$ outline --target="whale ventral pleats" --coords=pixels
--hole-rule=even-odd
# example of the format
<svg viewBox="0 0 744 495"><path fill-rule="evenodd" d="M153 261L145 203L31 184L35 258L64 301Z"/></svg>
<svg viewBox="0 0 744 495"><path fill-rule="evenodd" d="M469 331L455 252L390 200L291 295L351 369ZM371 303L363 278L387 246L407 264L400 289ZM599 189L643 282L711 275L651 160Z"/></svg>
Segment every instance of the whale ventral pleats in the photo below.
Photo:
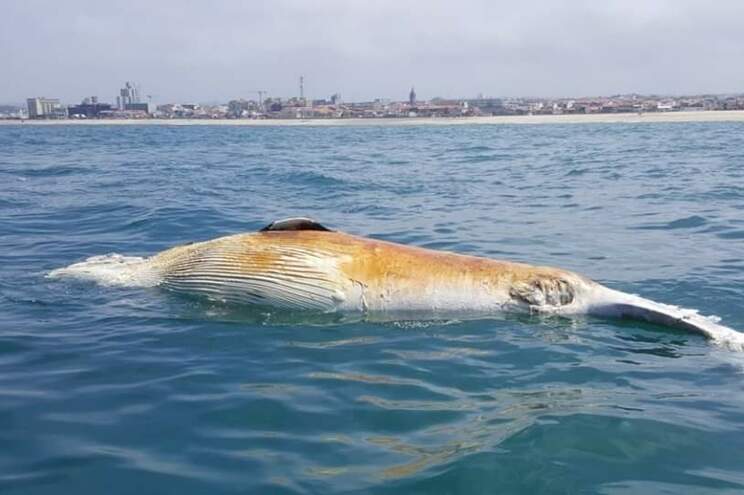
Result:
<svg viewBox="0 0 744 495"><path fill-rule="evenodd" d="M258 231L260 232L277 231L301 231L306 230L331 232L332 230L317 222L309 218L303 217L297 217L293 218L289 218L275 221Z"/></svg>

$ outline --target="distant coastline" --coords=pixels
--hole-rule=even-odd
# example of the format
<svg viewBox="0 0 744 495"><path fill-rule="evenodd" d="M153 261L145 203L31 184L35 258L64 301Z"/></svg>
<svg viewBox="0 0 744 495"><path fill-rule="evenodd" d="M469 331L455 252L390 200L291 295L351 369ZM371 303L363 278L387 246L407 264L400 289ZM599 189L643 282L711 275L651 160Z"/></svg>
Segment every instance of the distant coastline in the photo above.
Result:
<svg viewBox="0 0 744 495"><path fill-rule="evenodd" d="M510 116L430 117L384 118L302 119L268 119L262 120L240 119L102 119L78 120L69 119L59 120L0 120L0 125L35 126L51 126L67 125L71 126L102 125L162 125L177 126L200 125L223 126L397 126L440 125L487 125L510 124L578 124L595 123L599 124L622 123L708 122L744 122L744 110L718 110L714 111L686 111L668 112L597 114L532 115Z"/></svg>

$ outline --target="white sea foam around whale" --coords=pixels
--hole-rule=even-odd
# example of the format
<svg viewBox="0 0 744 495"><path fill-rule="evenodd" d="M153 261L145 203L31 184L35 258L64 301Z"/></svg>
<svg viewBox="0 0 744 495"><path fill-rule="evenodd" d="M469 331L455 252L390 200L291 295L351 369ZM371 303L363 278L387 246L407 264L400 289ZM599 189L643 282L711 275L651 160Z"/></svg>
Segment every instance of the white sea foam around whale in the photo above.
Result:
<svg viewBox="0 0 744 495"><path fill-rule="evenodd" d="M152 287L158 285L160 278L158 274L151 266L148 258L124 255L113 253L112 254L93 256L81 262L75 263L66 267L55 269L48 273L47 278L70 278L94 282L103 286L116 287Z"/></svg>

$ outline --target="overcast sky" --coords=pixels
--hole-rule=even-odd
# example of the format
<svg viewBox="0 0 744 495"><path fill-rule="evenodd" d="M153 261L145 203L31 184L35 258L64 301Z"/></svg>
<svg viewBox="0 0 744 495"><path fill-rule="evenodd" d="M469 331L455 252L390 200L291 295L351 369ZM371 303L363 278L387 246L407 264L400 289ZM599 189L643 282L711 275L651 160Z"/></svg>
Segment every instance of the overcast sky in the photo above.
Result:
<svg viewBox="0 0 744 495"><path fill-rule="evenodd" d="M404 99L413 84L420 98L476 96L579 96L637 92L678 94L712 92L744 92L744 0L447 0L306 0L237 1L217 0L3 0L0 4L0 103L17 103L30 96L58 97L69 104L91 94L111 103L125 80L136 81L157 103L226 101L235 97L256 98L254 90L265 90L272 96L297 96L299 75L305 75L305 96L320 98L339 91L347 102L379 97Z"/></svg>

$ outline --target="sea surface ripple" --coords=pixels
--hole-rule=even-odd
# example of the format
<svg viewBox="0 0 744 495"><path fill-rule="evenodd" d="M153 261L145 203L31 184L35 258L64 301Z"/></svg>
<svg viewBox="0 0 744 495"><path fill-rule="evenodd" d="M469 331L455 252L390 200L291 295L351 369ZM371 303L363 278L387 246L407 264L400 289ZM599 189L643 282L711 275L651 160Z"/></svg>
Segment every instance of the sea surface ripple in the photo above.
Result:
<svg viewBox="0 0 744 495"><path fill-rule="evenodd" d="M79 281L47 278L49 271L99 254L144 256L177 244L260 228L274 219L307 214L336 229L416 245L574 269L620 290L718 315L729 326L744 331L744 126L736 123L520 125L415 127L0 126L0 492L13 494L104 493L743 493L744 481L744 354L717 348L699 336L638 323L524 316L472 321L299 321L175 296L153 288L104 287Z"/></svg>

